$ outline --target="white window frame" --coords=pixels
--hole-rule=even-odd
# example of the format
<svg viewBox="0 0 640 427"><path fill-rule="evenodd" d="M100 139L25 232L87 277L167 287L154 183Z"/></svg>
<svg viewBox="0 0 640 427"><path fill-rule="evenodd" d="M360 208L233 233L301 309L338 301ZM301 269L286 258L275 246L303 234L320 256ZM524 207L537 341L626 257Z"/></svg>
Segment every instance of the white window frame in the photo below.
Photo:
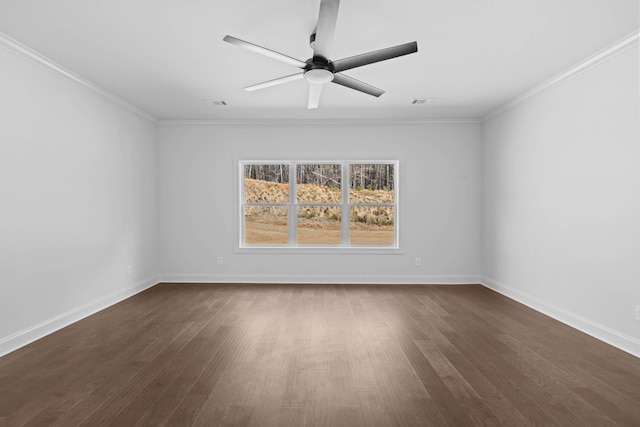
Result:
<svg viewBox="0 0 640 427"><path fill-rule="evenodd" d="M400 217L399 202L400 160L383 160L377 159L355 160L257 160L238 160L238 207L238 223L239 230L238 237L237 252L256 253L400 253L399 234ZM394 203L349 203L350 164L392 164L394 168ZM296 202L296 188L297 166L303 164L341 164L342 175L341 180L341 203ZM394 245L349 245L351 206L391 206L394 211ZM289 201L285 203L246 203L244 195L244 173L245 165L289 165ZM297 209L301 206L341 206L341 244L314 245L297 243ZM288 244L245 244L244 214L246 206L277 206L288 207Z"/></svg>

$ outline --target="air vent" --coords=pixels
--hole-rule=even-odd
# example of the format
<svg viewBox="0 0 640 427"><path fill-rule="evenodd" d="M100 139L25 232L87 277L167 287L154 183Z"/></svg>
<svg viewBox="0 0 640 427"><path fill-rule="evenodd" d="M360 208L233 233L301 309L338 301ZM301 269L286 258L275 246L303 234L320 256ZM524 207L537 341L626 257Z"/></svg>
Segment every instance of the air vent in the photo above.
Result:
<svg viewBox="0 0 640 427"><path fill-rule="evenodd" d="M222 100L218 100L204 99L203 102L208 105L215 106L226 106L228 105L226 101Z"/></svg>
<svg viewBox="0 0 640 427"><path fill-rule="evenodd" d="M415 105L428 104L433 102L437 98L415 98L417 99L413 99L412 104Z"/></svg>

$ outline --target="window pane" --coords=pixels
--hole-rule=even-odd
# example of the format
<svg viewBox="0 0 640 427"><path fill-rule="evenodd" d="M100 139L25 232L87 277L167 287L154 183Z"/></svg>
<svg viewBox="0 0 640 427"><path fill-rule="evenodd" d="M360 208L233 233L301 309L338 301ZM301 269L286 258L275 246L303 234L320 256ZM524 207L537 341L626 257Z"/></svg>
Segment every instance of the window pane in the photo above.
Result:
<svg viewBox="0 0 640 427"><path fill-rule="evenodd" d="M289 200L289 166L280 164L244 164L244 199L245 203L287 203Z"/></svg>
<svg viewBox="0 0 640 427"><path fill-rule="evenodd" d="M245 206L244 215L245 222L244 227L246 244L288 244L288 208L285 206Z"/></svg>
<svg viewBox="0 0 640 427"><path fill-rule="evenodd" d="M297 209L297 244L325 245L330 244L340 244L341 240L341 208L337 206L299 206Z"/></svg>
<svg viewBox="0 0 640 427"><path fill-rule="evenodd" d="M349 203L394 203L394 182L395 172L393 164L350 164Z"/></svg>
<svg viewBox="0 0 640 427"><path fill-rule="evenodd" d="M350 217L350 245L394 245L394 211L393 207L387 206L359 206L351 208Z"/></svg>
<svg viewBox="0 0 640 427"><path fill-rule="evenodd" d="M355 247L359 248L376 247L388 250L398 247L396 214L398 207L395 195L398 162L394 160L364 160L357 162L329 159L298 161L296 160L241 160L240 204L241 216L240 233L243 240L239 246L275 246L293 249L300 248L301 252L313 251L315 247L342 248Z"/></svg>
<svg viewBox="0 0 640 427"><path fill-rule="evenodd" d="M298 164L296 170L297 183L296 187L297 193L297 202L302 203L341 203L341 164Z"/></svg>

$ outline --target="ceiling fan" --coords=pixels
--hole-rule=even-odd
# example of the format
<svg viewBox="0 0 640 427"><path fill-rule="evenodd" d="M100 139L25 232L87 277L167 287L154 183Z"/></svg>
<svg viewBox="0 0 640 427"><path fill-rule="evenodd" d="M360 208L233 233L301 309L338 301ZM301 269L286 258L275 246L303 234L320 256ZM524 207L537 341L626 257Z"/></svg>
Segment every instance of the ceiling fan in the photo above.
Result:
<svg viewBox="0 0 640 427"><path fill-rule="evenodd" d="M227 42L254 52L300 68L301 72L250 86L243 88L248 91L253 91L297 80L303 79L310 83L309 90L308 108L313 109L318 107L323 84L331 82L377 97L383 94L383 90L343 74L343 71L417 52L417 42L412 42L366 53L334 61L330 60L330 54L332 46L340 0L321 0L319 15L316 30L310 37L310 44L313 50L313 57L305 61L299 60L255 44L227 35L222 39Z"/></svg>

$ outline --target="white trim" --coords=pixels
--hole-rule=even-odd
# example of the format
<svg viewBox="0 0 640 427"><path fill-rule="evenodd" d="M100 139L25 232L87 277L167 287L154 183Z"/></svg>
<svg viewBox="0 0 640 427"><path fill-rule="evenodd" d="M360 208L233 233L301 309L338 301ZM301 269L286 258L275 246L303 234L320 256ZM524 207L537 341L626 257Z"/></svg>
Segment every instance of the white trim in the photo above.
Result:
<svg viewBox="0 0 640 427"><path fill-rule="evenodd" d="M346 243L344 246L334 245L317 246L307 245L294 245L289 246L283 245L262 246L258 245L249 245L239 246L234 249L234 253L241 254L285 254L290 255L313 254L351 254L360 255L364 254L375 255L404 255L405 251L402 247L388 246L355 246L357 245L349 246Z"/></svg>
<svg viewBox="0 0 640 427"><path fill-rule="evenodd" d="M259 160L244 159L238 160L238 211L239 238L234 247L234 252L239 253L346 253L398 253L402 251L399 240L399 193L400 160L397 156L394 160L385 159L381 160L325 160L321 157L316 160ZM354 203L350 201L348 185L341 185L341 202L329 203L297 202L297 166L311 164L340 165L342 184L350 182L350 165L359 164L393 165L394 169L393 178L394 198L392 203ZM302 206L328 206L339 207L342 213L341 220L341 241L336 244L313 246L296 243L298 230L297 219L297 209ZM349 244L350 228L350 211L352 207L374 207L377 206L388 206L393 208L394 216L393 245L353 245ZM289 202L249 203L244 201L245 178L244 171L246 165L287 165L289 172ZM244 212L246 207L278 207L287 208L288 218L288 242L284 244L265 245L245 244L245 227Z"/></svg>
<svg viewBox="0 0 640 427"><path fill-rule="evenodd" d="M45 70L66 80L93 91L110 101L150 121L155 124L158 124L158 119L146 112L121 98L65 68L50 59L28 47L13 39L0 31L0 47L4 48L10 52L24 59Z"/></svg>
<svg viewBox="0 0 640 427"><path fill-rule="evenodd" d="M481 120L483 123L491 120L517 105L527 100L537 94L541 92L564 82L576 76L609 60L619 54L635 46L638 46L640 42L640 29L635 31L606 48L602 50L573 66L567 70L547 80L514 98L486 115Z"/></svg>
<svg viewBox="0 0 640 427"><path fill-rule="evenodd" d="M559 307L526 293L505 285L482 275L481 282L482 285L507 297L523 304L535 310L602 341L637 357L640 357L640 341L632 337L619 332L586 318Z"/></svg>
<svg viewBox="0 0 640 427"><path fill-rule="evenodd" d="M243 283L260 284L379 284L401 285L406 284L441 285L480 284L480 276L474 275L329 275L325 274L317 275L310 274L296 275L250 274L211 274L207 273L197 274L186 273L182 274L168 274L160 274L160 282L165 283L202 283L231 284Z"/></svg>
<svg viewBox="0 0 640 427"><path fill-rule="evenodd" d="M266 126L313 126L320 125L324 126L328 125L333 126L388 126L395 125L399 126L416 125L451 124L479 124L483 121L479 118L408 119L300 119L292 118L290 119L249 119L227 120L158 120L158 126L212 126L229 127L240 126L244 127L249 126L255 127Z"/></svg>
<svg viewBox="0 0 640 427"><path fill-rule="evenodd" d="M116 291L112 293L96 299L52 318L11 335L0 339L0 357L14 351L50 334L117 303L133 296L159 283L157 276L153 276L139 282L134 286Z"/></svg>

